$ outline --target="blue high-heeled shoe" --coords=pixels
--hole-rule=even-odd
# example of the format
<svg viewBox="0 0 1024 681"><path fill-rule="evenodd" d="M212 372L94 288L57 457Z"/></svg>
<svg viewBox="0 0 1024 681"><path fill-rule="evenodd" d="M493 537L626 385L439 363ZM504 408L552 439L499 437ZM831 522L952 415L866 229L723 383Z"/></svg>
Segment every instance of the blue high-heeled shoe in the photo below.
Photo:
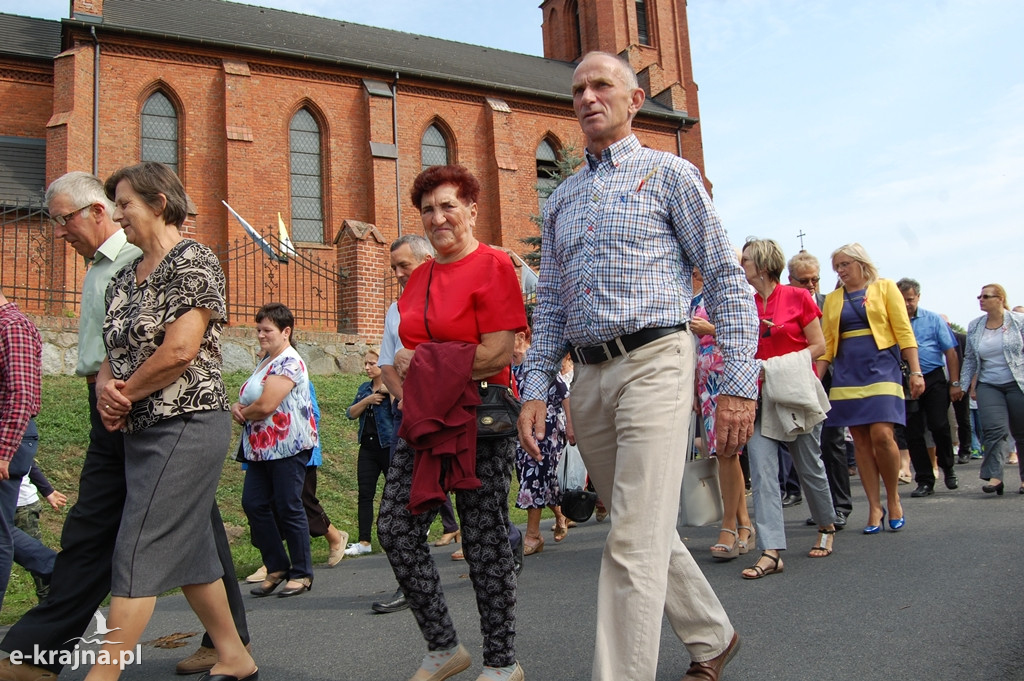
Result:
<svg viewBox="0 0 1024 681"><path fill-rule="evenodd" d="M890 519L888 524L891 531L896 532L903 528L905 525L905 513L903 517L896 519Z"/></svg>
<svg viewBox="0 0 1024 681"><path fill-rule="evenodd" d="M863 533L866 534L877 534L881 532L882 526L885 521L886 510L883 509L882 517L879 525L869 525L864 528Z"/></svg>

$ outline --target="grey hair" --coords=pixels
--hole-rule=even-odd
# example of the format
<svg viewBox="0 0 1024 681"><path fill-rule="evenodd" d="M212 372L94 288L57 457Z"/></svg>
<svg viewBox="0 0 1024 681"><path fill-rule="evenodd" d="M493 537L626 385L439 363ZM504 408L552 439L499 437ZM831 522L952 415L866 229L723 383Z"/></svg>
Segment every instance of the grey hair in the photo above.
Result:
<svg viewBox="0 0 1024 681"><path fill-rule="evenodd" d="M415 234L404 234L393 242L390 247L390 252L394 252L404 245L408 245L415 258L421 263L434 255L433 249L430 243L425 237Z"/></svg>
<svg viewBox="0 0 1024 681"><path fill-rule="evenodd" d="M83 206L99 203L105 206L108 215L112 215L115 208L114 203L105 195L103 181L91 174L81 171L70 171L52 182L47 189L44 198L44 206L48 209L51 202L57 195L65 195L74 206Z"/></svg>
<svg viewBox="0 0 1024 681"><path fill-rule="evenodd" d="M911 290L913 291L915 295L920 296L921 287L919 282L910 278L902 278L897 282L897 286L901 293L905 293Z"/></svg>
<svg viewBox="0 0 1024 681"><path fill-rule="evenodd" d="M591 51L584 55L580 62L581 63L591 57L600 56L609 57L617 61L621 66L620 70L627 86L631 90L638 89L639 85L636 74L631 64L624 58L619 55L603 51Z"/></svg>
<svg viewBox="0 0 1024 681"><path fill-rule="evenodd" d="M794 274L797 269L808 268L812 268L820 270L820 264L817 258L812 254L802 249L788 261L787 268L790 277L794 277Z"/></svg>

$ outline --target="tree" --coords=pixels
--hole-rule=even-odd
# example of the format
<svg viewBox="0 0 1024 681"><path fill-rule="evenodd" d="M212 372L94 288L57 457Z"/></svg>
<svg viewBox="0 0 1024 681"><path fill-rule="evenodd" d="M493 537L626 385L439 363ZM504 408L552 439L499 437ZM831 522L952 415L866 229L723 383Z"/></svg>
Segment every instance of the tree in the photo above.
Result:
<svg viewBox="0 0 1024 681"><path fill-rule="evenodd" d="M538 195L546 200L558 185L567 178L575 173L583 159L582 155L573 144L569 144L562 149L555 164L555 170L546 170L554 183L549 185L545 183L537 185ZM541 255L542 238L539 232L543 226L543 215L533 214L530 219L538 226L538 234L520 239L522 243L532 246L533 250L523 255L523 259L532 267L539 267Z"/></svg>

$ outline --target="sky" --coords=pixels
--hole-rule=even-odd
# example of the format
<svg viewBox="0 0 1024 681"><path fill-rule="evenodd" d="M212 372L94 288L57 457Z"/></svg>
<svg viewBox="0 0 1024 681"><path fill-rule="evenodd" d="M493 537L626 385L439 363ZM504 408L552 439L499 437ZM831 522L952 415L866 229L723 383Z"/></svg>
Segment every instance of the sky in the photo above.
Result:
<svg viewBox="0 0 1024 681"><path fill-rule="evenodd" d="M790 0L689 0L688 11L694 77L698 85L705 163L719 213L733 243L740 246L748 236L777 239L788 257L803 247L823 261L822 291L830 291L836 281L829 265L832 250L855 240L864 245L884 278L916 278L922 285L921 307L945 314L962 327L980 314L976 298L983 284L1000 283L1007 288L1010 306L1024 303L1024 3L1019 0L860 0L853 2ZM539 0L385 0L260 0L254 4L535 55L543 53ZM56 19L68 16L69 0L0 0L0 11Z"/></svg>

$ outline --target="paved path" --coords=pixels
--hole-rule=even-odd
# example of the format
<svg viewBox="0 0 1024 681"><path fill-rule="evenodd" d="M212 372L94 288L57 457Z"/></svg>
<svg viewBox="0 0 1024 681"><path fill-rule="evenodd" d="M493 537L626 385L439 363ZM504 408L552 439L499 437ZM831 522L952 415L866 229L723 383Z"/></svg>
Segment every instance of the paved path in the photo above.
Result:
<svg viewBox="0 0 1024 681"><path fill-rule="evenodd" d="M1011 472L1004 498L981 494L977 460L960 467L961 489L952 493L942 488L931 498L910 499L911 486L901 486L908 525L903 532L869 536L859 533L867 517L859 482L855 482L855 509L849 529L838 534L833 557L809 560L805 554L815 539L813 528L805 527L806 505L785 510L790 550L784 554L785 572L756 581L741 580L740 569L753 562L754 554L723 565L712 561L706 549L718 536L714 528L682 528L684 538L718 592L743 639L743 647L724 675L728 681L819 680L853 681L930 680L1024 680L1021 554L1024 496L1016 494L1018 476ZM384 555L346 559L335 569L318 569L312 592L292 599L248 598L249 620L262 681L405 681L416 668L425 648L411 613L372 614L370 603L393 592L395 585ZM529 679L537 681L587 681L590 677L598 564L608 525L589 521L556 545L548 530L546 550L528 558L519 589L517 653ZM479 672L481 643L471 585L464 564L448 560L454 546L434 549L456 625L475 665L456 678L472 681ZM164 649L143 645L143 664L126 669L123 680L173 679L174 662L192 651L199 641L195 636L183 648ZM200 628L181 595L161 598L144 640ZM666 624L663 631L658 681L678 681L689 659ZM84 678L84 669L60 675L70 681Z"/></svg>

